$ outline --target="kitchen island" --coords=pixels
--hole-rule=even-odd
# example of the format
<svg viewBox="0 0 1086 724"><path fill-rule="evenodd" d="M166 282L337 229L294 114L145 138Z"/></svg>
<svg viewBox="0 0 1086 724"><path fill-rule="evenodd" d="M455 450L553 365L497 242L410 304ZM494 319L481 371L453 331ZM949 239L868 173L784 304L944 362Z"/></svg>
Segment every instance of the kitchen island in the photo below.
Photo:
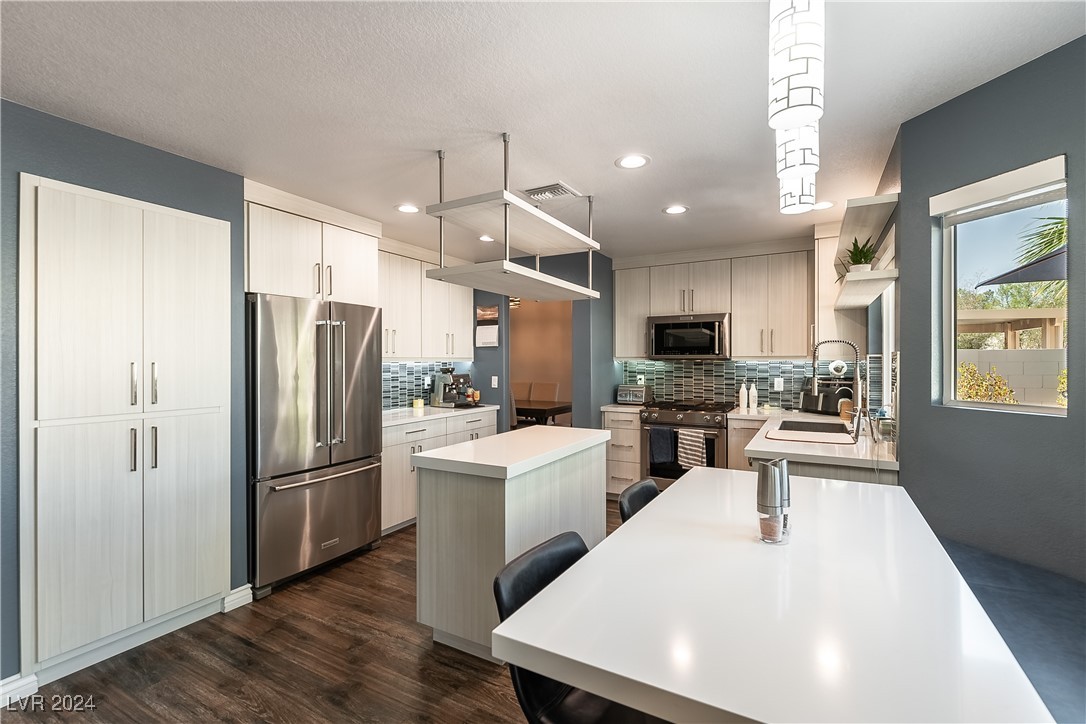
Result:
<svg viewBox="0 0 1086 724"><path fill-rule="evenodd" d="M418 469L417 557L417 616L420 623L433 627L433 640L490 660L490 638L498 619L492 588L495 575L513 557L563 531L577 531L591 549L605 537L606 518L605 447L611 431L549 426L534 426L411 455L411 464Z"/></svg>
<svg viewBox="0 0 1086 724"><path fill-rule="evenodd" d="M994 625L903 488L791 476L790 543L776 547L759 541L755 472L694 467L493 631L494 654L523 668L672 721L922 722L1045 722L1053 719Z"/></svg>

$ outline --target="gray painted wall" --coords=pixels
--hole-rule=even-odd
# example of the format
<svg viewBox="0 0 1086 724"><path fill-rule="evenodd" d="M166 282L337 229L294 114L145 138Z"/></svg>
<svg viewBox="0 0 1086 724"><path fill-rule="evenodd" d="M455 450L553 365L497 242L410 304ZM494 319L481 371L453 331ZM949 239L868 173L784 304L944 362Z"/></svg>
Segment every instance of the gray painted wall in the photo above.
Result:
<svg viewBox="0 0 1086 724"><path fill-rule="evenodd" d="M1086 39L1081 38L909 121L901 127L901 196L898 244L901 350L901 481L937 534L1086 581L1086 267ZM1069 214L1069 410L1067 418L949 408L940 405L941 331L932 318L939 313L938 259L927 202L931 196L1061 154L1067 155Z"/></svg>
<svg viewBox="0 0 1086 724"><path fill-rule="evenodd" d="M245 458L244 341L243 285L244 265L243 177L5 101L0 106L0 143L4 149L0 163L0 254L0 272L2 363L0 367L0 577L0 678L19 673L18 531L17 330L18 208L19 172L26 172L136 199L231 222L232 270L231 336L232 340L231 499L231 585L236 588L247 581L247 555Z"/></svg>
<svg viewBox="0 0 1086 724"><path fill-rule="evenodd" d="M501 409L497 413L497 432L508 431L510 426L509 413L509 312L508 297L484 291L476 290L474 294L474 305L479 306L497 306L499 311L499 346L494 348L474 348L474 363L471 371L473 383L481 390L481 403L500 405ZM491 376L498 376L500 386L496 389L491 388Z"/></svg>

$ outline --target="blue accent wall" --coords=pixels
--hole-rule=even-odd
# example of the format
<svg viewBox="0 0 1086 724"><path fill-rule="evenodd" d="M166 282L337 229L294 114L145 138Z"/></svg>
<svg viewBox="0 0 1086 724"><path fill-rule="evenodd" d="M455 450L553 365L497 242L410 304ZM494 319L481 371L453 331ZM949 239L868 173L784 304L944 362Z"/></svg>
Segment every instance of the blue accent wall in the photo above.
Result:
<svg viewBox="0 0 1086 724"><path fill-rule="evenodd" d="M901 190L897 244L901 354L900 381L900 479L936 534L1086 581L1086 202L1086 39L1080 38L903 124L900 133ZM1066 155L1068 211L1068 336L1069 404L1066 418L941 406L940 258L928 205L932 196L1060 155Z"/></svg>
<svg viewBox="0 0 1086 724"><path fill-rule="evenodd" d="M0 282L2 359L0 370L0 586L0 678L19 673L18 477L17 378L18 219L19 173L24 172L231 222L231 348L231 585L236 588L247 582L247 546L245 452L244 344L243 282L244 274L244 206L243 177L9 102L4 100L0 106L0 144L4 150L0 162Z"/></svg>
<svg viewBox="0 0 1086 724"><path fill-rule="evenodd" d="M509 310L508 297L489 292L475 290L473 303L477 306L497 306L499 313L499 333L498 347L474 348L474 364L472 368L472 381L481 392L480 403L500 405L500 409L497 414L497 432L506 432L510 429L509 354ZM491 387L491 376L498 376L500 386L496 389Z"/></svg>

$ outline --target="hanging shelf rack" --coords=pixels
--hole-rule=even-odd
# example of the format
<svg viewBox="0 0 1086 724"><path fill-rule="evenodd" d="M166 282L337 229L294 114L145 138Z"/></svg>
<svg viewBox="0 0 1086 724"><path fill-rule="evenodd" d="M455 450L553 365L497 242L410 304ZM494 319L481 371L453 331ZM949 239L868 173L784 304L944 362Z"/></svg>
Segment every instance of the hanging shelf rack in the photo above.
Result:
<svg viewBox="0 0 1086 724"><path fill-rule="evenodd" d="M438 151L439 165L439 203L427 206L426 213L439 219L439 267L425 272L428 278L500 294L545 301L599 299L599 292L592 289L592 253L600 248L592 238L592 197L588 195L589 221L588 236L526 202L509 191L509 134L504 132L504 189L450 201L444 201L444 151ZM504 232L505 259L501 260L446 267L444 263L444 224L446 220L476 233L494 235L499 228ZM582 286L539 271L539 257L545 256L588 251L588 287ZM514 248L535 258L535 269L511 262L510 251ZM516 240L512 242L510 230L515 224Z"/></svg>

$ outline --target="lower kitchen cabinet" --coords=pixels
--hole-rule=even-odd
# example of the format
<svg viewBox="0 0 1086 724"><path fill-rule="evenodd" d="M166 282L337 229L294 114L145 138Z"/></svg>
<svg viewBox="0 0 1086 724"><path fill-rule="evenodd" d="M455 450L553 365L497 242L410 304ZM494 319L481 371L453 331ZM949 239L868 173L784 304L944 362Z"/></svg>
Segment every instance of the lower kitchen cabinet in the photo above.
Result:
<svg viewBox="0 0 1086 724"><path fill-rule="evenodd" d="M765 423L765 420L740 420L729 417L727 435L728 459L728 468L738 470L753 470L754 468L749 462L744 450Z"/></svg>
<svg viewBox="0 0 1086 724"><path fill-rule="evenodd" d="M384 535L412 523L417 516L417 474L410 462L410 456L415 453L446 446L447 428L446 419L430 417L415 422L385 427L383 433L382 469L381 482L381 528Z"/></svg>
<svg viewBox="0 0 1086 724"><path fill-rule="evenodd" d="M481 410L476 414L452 416L448 420L448 429L447 444L450 445L482 438L496 433L496 409Z"/></svg>
<svg viewBox="0 0 1086 724"><path fill-rule="evenodd" d="M43 426L37 430L37 504L45 512L37 521L37 657L43 661L222 593L228 588L228 467L226 463L226 425L223 412L166 417L126 419L108 422Z"/></svg>
<svg viewBox="0 0 1086 724"><path fill-rule="evenodd" d="M614 412L610 411L604 412L604 427L613 433L606 446L607 486L608 496L618 496L629 486L641 479L640 408L635 408L629 411Z"/></svg>

